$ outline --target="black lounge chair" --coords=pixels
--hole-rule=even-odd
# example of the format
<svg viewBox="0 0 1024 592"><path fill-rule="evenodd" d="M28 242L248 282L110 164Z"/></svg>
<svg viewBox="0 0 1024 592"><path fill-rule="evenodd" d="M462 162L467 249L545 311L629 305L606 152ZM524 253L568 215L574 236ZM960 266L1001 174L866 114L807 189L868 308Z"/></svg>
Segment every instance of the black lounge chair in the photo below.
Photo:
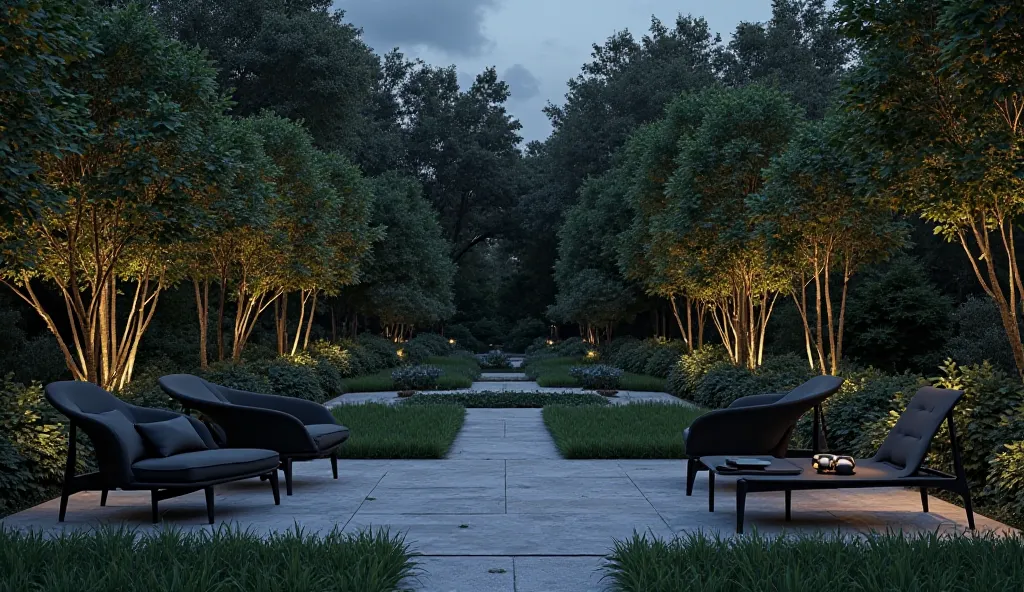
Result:
<svg viewBox="0 0 1024 592"><path fill-rule="evenodd" d="M330 457L334 479L338 479L337 450L349 437L349 429L337 423L330 411L320 404L297 398L248 392L217 385L194 375L176 374L161 377L158 382L167 394L180 402L187 412L191 409L199 411L223 430L227 447L238 448L261 446L278 452L285 477L287 495L292 495L292 463Z"/></svg>
<svg viewBox="0 0 1024 592"><path fill-rule="evenodd" d="M785 491L786 520L791 518L791 491L854 488L904 487L919 488L923 511L928 512L928 489L947 490L960 495L964 502L969 528L974 531L975 523L968 483L964 470L952 411L963 395L963 391L923 387L914 396L874 456L870 459L856 460L855 475L820 474L811 468L810 460L806 459L799 463L802 472L797 475L743 474L736 482L737 532L742 534L746 494L754 492ZM922 466L933 438L940 428L944 420L947 424L952 448L954 475ZM725 462L725 457L703 457L701 461L711 466L719 466Z"/></svg>
<svg viewBox="0 0 1024 592"><path fill-rule="evenodd" d="M838 391L845 379L832 376L816 376L787 393L754 395L739 398L726 408L711 411L697 418L683 433L687 463L686 495L691 496L697 472L708 469L699 459L703 456L730 455L752 456L763 455L784 458L790 455L789 443L798 419L808 411L814 411L812 453L818 452L821 446L823 421L820 404L827 398Z"/></svg>
<svg viewBox="0 0 1024 592"><path fill-rule="evenodd" d="M214 524L214 485L266 475L271 481L275 505L280 503L276 469L280 462L277 453L264 449L219 449L206 426L192 418L186 418L196 434L187 433L189 426L180 422L185 416L171 411L130 405L92 383L75 381L61 381L46 385L45 396L52 405L69 419L69 450L60 502L59 521L64 521L70 495L83 491L101 491L101 507L106 505L108 490L151 490L153 523L160 522L158 502L200 490L205 490L209 524ZM94 445L98 471L76 476L76 432L80 426ZM183 427L192 444L185 452L173 453L176 442L170 442L165 435L163 448L154 448L153 441L148 441L139 433L161 429L174 431ZM163 423L175 419L180 420L171 424Z"/></svg>

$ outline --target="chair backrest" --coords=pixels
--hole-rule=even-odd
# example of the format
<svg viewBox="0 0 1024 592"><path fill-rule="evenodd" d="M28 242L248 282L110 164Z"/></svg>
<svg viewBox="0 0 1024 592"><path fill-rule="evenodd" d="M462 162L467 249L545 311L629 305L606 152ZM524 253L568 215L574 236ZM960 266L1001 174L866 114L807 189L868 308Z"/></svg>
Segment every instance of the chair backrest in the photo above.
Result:
<svg viewBox="0 0 1024 592"><path fill-rule="evenodd" d="M802 406L809 409L838 391L845 380L835 376L824 375L814 377L798 386L773 404L780 405L793 404Z"/></svg>
<svg viewBox="0 0 1024 592"><path fill-rule="evenodd" d="M45 396L52 405L86 433L93 444L100 472L112 484L125 484L134 480L130 465L147 454L142 438L133 428L136 422L133 407L93 383L78 381L60 381L48 384L45 388Z"/></svg>
<svg viewBox="0 0 1024 592"><path fill-rule="evenodd" d="M160 377L158 381L161 387L167 394L184 405L201 411L212 408L228 406L233 404L221 393L220 387L197 376L189 374L174 374Z"/></svg>
<svg viewBox="0 0 1024 592"><path fill-rule="evenodd" d="M963 391L930 387L924 387L918 390L881 445L872 460L887 463L902 469L900 476L910 476L918 471L926 456L932 440L944 421L963 395Z"/></svg>

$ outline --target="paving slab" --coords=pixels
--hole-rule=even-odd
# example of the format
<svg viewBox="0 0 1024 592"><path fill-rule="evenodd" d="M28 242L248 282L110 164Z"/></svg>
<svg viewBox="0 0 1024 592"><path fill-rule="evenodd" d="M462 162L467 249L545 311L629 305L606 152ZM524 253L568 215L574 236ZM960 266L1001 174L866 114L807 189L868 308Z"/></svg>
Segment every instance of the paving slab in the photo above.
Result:
<svg viewBox="0 0 1024 592"><path fill-rule="evenodd" d="M608 589L608 580L604 578L605 572L603 568L604 559L593 557L518 557L514 559L516 592L600 592Z"/></svg>
<svg viewBox="0 0 1024 592"><path fill-rule="evenodd" d="M423 592L513 592L517 590L515 582L514 561L512 557L418 557L420 573L400 583L399 589Z"/></svg>

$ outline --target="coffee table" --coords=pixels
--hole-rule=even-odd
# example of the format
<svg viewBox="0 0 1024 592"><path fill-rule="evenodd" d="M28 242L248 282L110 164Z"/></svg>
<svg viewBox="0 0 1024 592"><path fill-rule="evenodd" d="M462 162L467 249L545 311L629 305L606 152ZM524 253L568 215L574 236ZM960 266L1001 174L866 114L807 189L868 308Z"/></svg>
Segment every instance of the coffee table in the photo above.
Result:
<svg viewBox="0 0 1024 592"><path fill-rule="evenodd" d="M767 456L723 455L719 456L703 456L699 459L702 464L709 468L709 511L714 513L715 475L740 476L737 482L736 495L737 533L742 533L746 494L748 493L748 483L742 476L798 476L803 473L804 467L787 459L778 458ZM727 459L739 457L771 461L771 465L763 469L755 469L737 470L727 466ZM784 489L785 497L785 517L787 521L791 520L791 489ZM806 462L809 468L809 459L800 459Z"/></svg>

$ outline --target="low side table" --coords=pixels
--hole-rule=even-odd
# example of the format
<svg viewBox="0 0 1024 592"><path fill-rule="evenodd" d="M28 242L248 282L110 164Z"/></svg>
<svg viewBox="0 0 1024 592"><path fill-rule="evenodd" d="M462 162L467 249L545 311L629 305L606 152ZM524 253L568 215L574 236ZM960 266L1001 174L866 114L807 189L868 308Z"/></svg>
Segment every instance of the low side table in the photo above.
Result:
<svg viewBox="0 0 1024 592"><path fill-rule="evenodd" d="M787 459L764 456L725 455L721 456L703 456L698 460L709 469L709 511L714 513L715 475L729 476L799 476L803 471L803 467ZM737 532L742 534L746 492L747 494L746 482L741 478L737 484L736 496ZM728 466L726 461L733 458L753 458L770 461L771 465L762 469L734 469ZM791 489L785 489L785 517L787 521L791 520Z"/></svg>

